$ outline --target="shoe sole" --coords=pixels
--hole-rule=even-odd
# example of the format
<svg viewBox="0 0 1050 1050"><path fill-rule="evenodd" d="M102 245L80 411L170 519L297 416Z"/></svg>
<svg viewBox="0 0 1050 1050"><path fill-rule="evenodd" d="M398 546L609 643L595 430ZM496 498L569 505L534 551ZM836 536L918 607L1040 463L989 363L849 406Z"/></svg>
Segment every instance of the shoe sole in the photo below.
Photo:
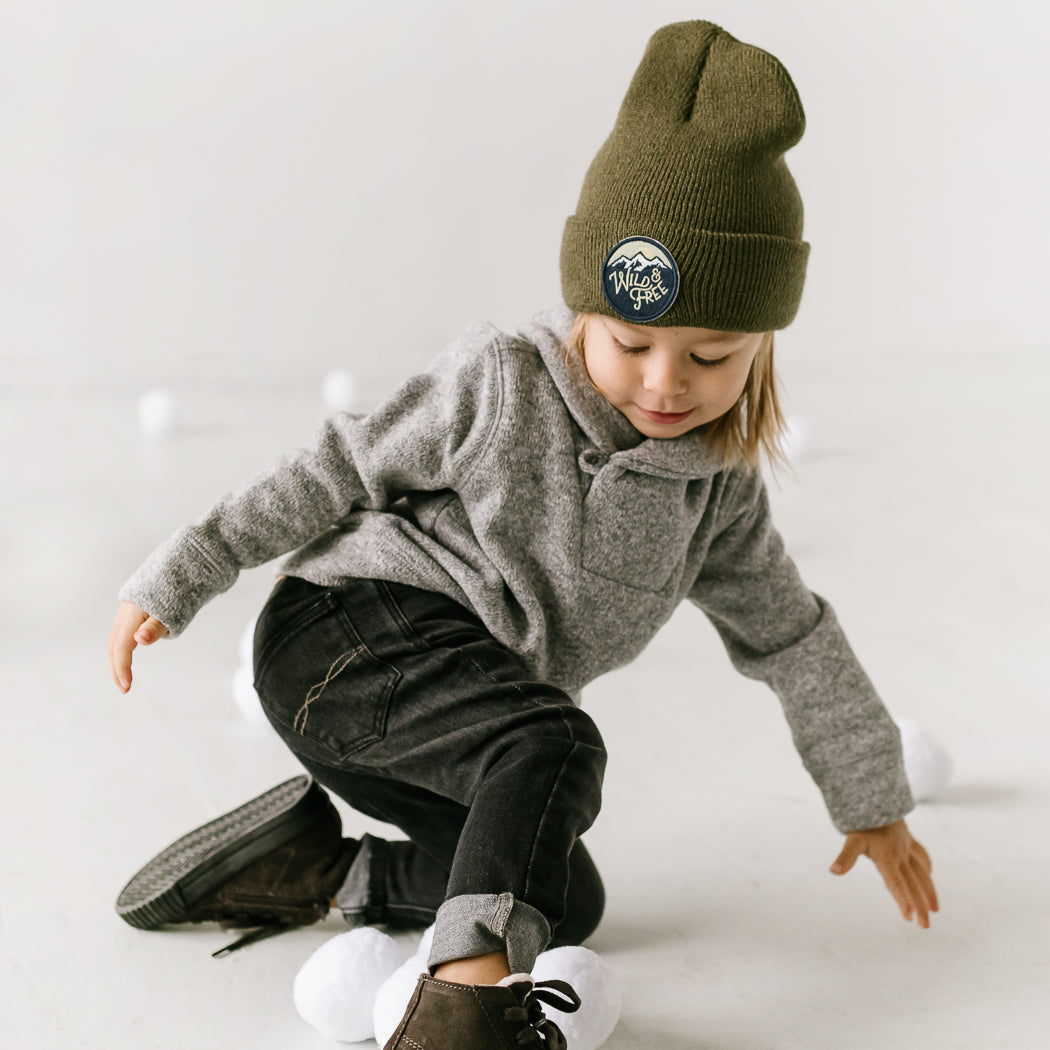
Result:
<svg viewBox="0 0 1050 1050"><path fill-rule="evenodd" d="M237 808L178 839L145 865L122 889L116 901L116 911L128 924L141 929L155 929L161 926L188 921L187 910L196 902L246 866L305 831L326 814L329 805L327 797L308 775L302 775L284 782Z"/></svg>

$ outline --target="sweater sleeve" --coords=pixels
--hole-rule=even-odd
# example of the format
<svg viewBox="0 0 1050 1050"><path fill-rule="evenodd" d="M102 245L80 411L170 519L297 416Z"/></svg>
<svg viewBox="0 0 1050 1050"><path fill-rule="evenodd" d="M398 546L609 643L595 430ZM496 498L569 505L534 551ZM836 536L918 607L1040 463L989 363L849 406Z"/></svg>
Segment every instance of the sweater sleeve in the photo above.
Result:
<svg viewBox="0 0 1050 1050"><path fill-rule="evenodd" d="M843 832L883 826L902 818L914 805L904 771L899 732L849 645L830 605L807 589L771 521L766 489L759 474L741 471L721 507L726 524L718 530L690 596L715 626L736 669L746 676L766 682L778 695L800 757L822 793L834 825Z"/></svg>
<svg viewBox="0 0 1050 1050"><path fill-rule="evenodd" d="M306 444L283 457L256 477L219 500L200 518L180 529L154 550L120 589L118 598L133 602L167 626L171 638L179 635L206 602L233 586L241 569L254 567L300 547L337 524L355 509L385 510L408 491L435 491L453 487L468 474L498 420L500 393L497 354L481 349L492 342L474 329L436 359L431 368L407 381L388 401L367 417L341 414L329 416Z"/></svg>

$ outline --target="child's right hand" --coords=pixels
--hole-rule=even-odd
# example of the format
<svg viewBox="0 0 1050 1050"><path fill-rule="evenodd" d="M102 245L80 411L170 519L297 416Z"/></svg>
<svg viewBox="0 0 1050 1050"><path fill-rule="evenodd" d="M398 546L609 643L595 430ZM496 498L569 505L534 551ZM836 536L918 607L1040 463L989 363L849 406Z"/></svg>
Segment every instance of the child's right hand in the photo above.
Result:
<svg viewBox="0 0 1050 1050"><path fill-rule="evenodd" d="M131 667L132 652L137 645L149 645L168 634L167 628L156 618L149 615L132 602L122 601L119 607L107 640L107 653L112 677L119 689L125 694L131 687L132 681Z"/></svg>

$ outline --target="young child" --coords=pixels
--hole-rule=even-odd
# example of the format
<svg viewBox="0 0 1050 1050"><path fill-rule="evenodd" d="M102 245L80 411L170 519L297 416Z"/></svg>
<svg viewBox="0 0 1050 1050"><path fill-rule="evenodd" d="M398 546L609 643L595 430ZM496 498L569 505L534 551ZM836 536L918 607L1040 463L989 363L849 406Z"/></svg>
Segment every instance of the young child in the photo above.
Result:
<svg viewBox="0 0 1050 1050"><path fill-rule="evenodd" d="M772 332L790 324L800 301L807 258L800 199L783 154L801 138L805 119L795 86L779 61L707 22L667 25L652 37L608 139L587 173L576 214L567 221L560 257L565 307L536 316L515 335L476 326L369 416L332 415L310 441L163 543L125 585L107 646L112 674L122 692L130 689L132 649L182 632L203 604L235 583L238 571L292 551L257 625L254 653L256 686L271 722L308 772L175 842L132 880L117 901L120 914L137 927L213 919L239 925L311 923L335 903L351 923L436 923L429 966L388 1049L488 1050L532 1039L563 1046L539 1004L551 998L526 975L547 945L581 943L597 926L603 910L602 882L580 838L598 814L606 755L599 731L575 702L584 684L635 657L686 598L708 614L739 671L769 683L781 700L797 747L846 842L831 871L844 874L862 853L873 859L904 916L926 927L937 906L928 857L902 820L912 807L897 730L854 656L827 603L806 589L772 525L758 461L762 449L776 457L780 418L774 385ZM364 814L400 827L408 840L345 839L324 787Z"/></svg>

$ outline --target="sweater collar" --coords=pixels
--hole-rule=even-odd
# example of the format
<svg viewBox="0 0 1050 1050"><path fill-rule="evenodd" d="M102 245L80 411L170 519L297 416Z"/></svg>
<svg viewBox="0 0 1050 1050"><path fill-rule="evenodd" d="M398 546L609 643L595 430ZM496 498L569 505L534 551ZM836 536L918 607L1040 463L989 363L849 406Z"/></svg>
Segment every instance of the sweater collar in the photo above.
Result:
<svg viewBox="0 0 1050 1050"><path fill-rule="evenodd" d="M521 334L538 349L542 359L570 413L605 461L621 468L659 477L697 479L711 476L724 469L723 464L708 448L701 428L672 439L648 438L635 428L625 415L608 402L591 384L583 364L574 352L566 350L566 342L575 314L563 306L537 314L521 329Z"/></svg>

